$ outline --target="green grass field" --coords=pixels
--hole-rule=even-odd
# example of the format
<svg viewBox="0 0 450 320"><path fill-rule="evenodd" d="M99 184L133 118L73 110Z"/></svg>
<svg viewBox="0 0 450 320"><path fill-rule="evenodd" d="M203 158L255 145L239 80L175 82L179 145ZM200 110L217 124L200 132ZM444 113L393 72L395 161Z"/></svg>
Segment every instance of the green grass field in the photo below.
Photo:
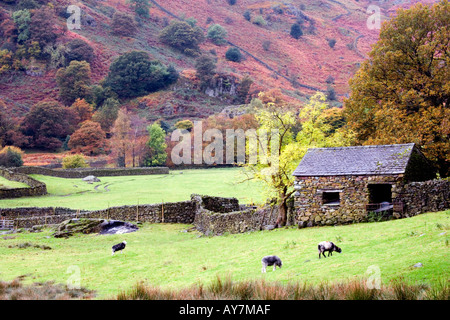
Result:
<svg viewBox="0 0 450 320"><path fill-rule="evenodd" d="M52 280L64 284L79 273L81 286L96 290L98 299L112 297L120 291L129 289L139 281L169 289L178 289L201 283L208 284L219 276L225 278L229 276L235 281L256 280L263 278L270 282L286 283L302 281L312 284L340 282L357 279L364 279L370 266L379 267L382 284L388 284L392 279L401 278L410 282L432 285L449 282L449 244L450 211L436 213L429 213L406 219L331 227L318 227L302 229L289 228L213 237L200 237L198 232L180 232L192 226L172 224L144 224L137 232L120 235L79 235L66 239L52 238L50 229L40 233L22 233L0 237L0 280L8 281L22 275L28 275L25 280L31 282ZM334 241L342 250L342 254L334 253L332 257L318 260L317 243L324 240ZM261 257L276 253L283 261L283 267L274 272L270 267L265 275L261 273ZM110 246L124 240L129 242L125 252L111 256ZM33 247L21 249L17 245L26 242L41 246L51 246L51 251ZM424 265L420 269L412 266L419 262Z"/></svg>
<svg viewBox="0 0 450 320"><path fill-rule="evenodd" d="M100 177L101 182L88 184L80 179L66 179L40 175L30 175L34 178L47 184L48 195L39 197L29 197L14 199L6 199L0 200L0 207L28 207L32 206L43 207L66 207L76 209L96 210L114 206L144 204L181 201L189 200L192 193L203 194L225 197L237 197L241 203L263 203L263 184L257 181L248 181L241 183L236 183L245 179L241 168L225 168L223 169L201 169L177 171L172 171L167 175L130 176L108 177Z"/></svg>

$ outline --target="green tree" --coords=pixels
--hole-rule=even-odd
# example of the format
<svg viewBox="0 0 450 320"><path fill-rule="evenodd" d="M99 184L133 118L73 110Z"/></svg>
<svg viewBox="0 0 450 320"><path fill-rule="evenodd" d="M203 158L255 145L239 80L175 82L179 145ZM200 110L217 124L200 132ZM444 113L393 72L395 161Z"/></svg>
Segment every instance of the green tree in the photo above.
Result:
<svg viewBox="0 0 450 320"><path fill-rule="evenodd" d="M79 61L86 61L90 63L93 60L94 56L94 50L86 41L79 39L74 39L67 44L65 56L67 64L74 60Z"/></svg>
<svg viewBox="0 0 450 320"><path fill-rule="evenodd" d="M13 20L16 25L18 33L17 40L17 42L21 44L25 42L29 39L30 35L30 29L31 15L29 10L27 9L22 9L24 10L19 10L14 12L12 15Z"/></svg>
<svg viewBox="0 0 450 320"><path fill-rule="evenodd" d="M56 81L59 87L60 92L59 95L62 102L66 105L72 105L75 101L78 98L82 99L90 95L91 73L90 64L85 61L71 61L69 65L65 68L59 69L56 74Z"/></svg>
<svg viewBox="0 0 450 320"><path fill-rule="evenodd" d="M159 39L164 43L186 54L190 55L194 55L198 54L199 50L199 44L203 42L205 38L203 32L200 28L196 26L194 27L186 22L173 20L169 25L163 29L159 35Z"/></svg>
<svg viewBox="0 0 450 320"><path fill-rule="evenodd" d="M5 146L0 152L0 166L9 167L19 167L23 165L23 152L20 148L13 146Z"/></svg>
<svg viewBox="0 0 450 320"><path fill-rule="evenodd" d="M111 98L107 98L104 102L102 106L96 111L92 117L92 120L100 124L102 129L106 132L110 132L110 129L113 125L117 118L120 107L120 103L117 99Z"/></svg>
<svg viewBox="0 0 450 320"><path fill-rule="evenodd" d="M151 60L146 52L140 51L133 51L123 55L118 58L111 64L109 72L104 83L104 87L109 87L121 97L133 97L142 96L155 91L162 89L175 82L178 78L178 74L173 67L167 67L157 60Z"/></svg>
<svg viewBox="0 0 450 320"><path fill-rule="evenodd" d="M155 123L147 127L149 138L147 142L147 152L144 158L144 162L145 166L159 166L164 165L167 159L167 155L166 151L167 145L165 142L165 131L161 128L159 124Z"/></svg>
<svg viewBox="0 0 450 320"><path fill-rule="evenodd" d="M419 3L407 10L400 9L395 17L382 25L379 39L369 54L369 59L365 61L350 82L351 93L350 98L345 101L345 112L349 130L355 134L356 144L371 144L416 143L427 158L434 163L443 177L450 175L450 107L450 53L449 49L450 30L448 21L450 21L450 3L446 0L429 6Z"/></svg>
<svg viewBox="0 0 450 320"><path fill-rule="evenodd" d="M221 45L226 43L227 32L225 28L218 24L212 24L208 29L207 34L207 38L211 40L213 43L217 45Z"/></svg>
<svg viewBox="0 0 450 320"><path fill-rule="evenodd" d="M201 82L201 86L203 87L207 86L216 73L216 62L214 58L210 56L204 55L202 55L196 60L195 65L197 77L199 78Z"/></svg>

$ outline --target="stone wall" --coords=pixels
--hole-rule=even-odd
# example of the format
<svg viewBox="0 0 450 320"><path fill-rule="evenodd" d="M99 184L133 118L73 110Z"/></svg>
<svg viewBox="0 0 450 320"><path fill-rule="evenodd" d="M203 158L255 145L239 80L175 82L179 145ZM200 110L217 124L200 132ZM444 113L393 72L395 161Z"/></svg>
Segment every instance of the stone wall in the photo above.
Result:
<svg viewBox="0 0 450 320"><path fill-rule="evenodd" d="M267 226L276 224L277 214L268 208L259 209L249 208L244 210L226 213L220 213L208 211L204 211L196 213L194 224L197 230L207 235L222 235L228 233L232 234L245 232L262 230Z"/></svg>
<svg viewBox="0 0 450 320"><path fill-rule="evenodd" d="M39 208L35 207L25 208L0 208L0 218L8 220L14 220L14 226L17 228L30 228L35 225L58 224L68 219L79 218L96 218L117 220L138 222L161 223L170 223L193 224L197 213L201 211L213 212L203 207L205 203L208 208L220 211L221 213L239 209L240 207L237 199L206 196L192 195L190 201L142 205L112 207L103 210L87 211L55 207L57 208L49 207Z"/></svg>
<svg viewBox="0 0 450 320"><path fill-rule="evenodd" d="M0 175L6 179L13 181L20 182L28 185L29 187L20 188L0 189L0 199L13 198L32 196L38 196L47 194L47 189L45 184L28 176L25 174L17 173L8 169L0 168Z"/></svg>
<svg viewBox="0 0 450 320"><path fill-rule="evenodd" d="M145 175L162 174L169 174L169 168L165 167L145 167L123 168L88 168L66 169L53 169L41 167L29 166L24 166L22 167L10 169L17 173L28 174L39 174L63 178L83 178L89 175L93 175L98 177L111 176Z"/></svg>
<svg viewBox="0 0 450 320"><path fill-rule="evenodd" d="M426 212L432 212L441 211L450 208L450 180L429 180L431 181L419 182L413 182L405 185L398 197L396 198L404 204L402 217L408 217L420 214Z"/></svg>

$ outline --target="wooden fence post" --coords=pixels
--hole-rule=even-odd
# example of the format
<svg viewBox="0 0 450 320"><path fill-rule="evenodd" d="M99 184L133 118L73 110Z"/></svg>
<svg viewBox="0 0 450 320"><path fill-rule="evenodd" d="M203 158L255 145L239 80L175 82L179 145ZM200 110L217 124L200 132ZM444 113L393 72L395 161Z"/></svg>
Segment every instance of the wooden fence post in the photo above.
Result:
<svg viewBox="0 0 450 320"><path fill-rule="evenodd" d="M162 223L164 223L164 201L162 201Z"/></svg>

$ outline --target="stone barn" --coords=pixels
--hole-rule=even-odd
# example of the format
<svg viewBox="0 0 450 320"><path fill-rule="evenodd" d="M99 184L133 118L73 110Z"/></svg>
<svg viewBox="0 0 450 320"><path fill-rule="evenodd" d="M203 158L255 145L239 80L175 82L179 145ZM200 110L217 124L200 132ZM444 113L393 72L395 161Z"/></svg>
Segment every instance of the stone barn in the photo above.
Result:
<svg viewBox="0 0 450 320"><path fill-rule="evenodd" d="M414 144L398 144L396 145L381 145L309 149L293 174L295 178L294 209L295 221L301 227L320 225L333 225L376 220L382 217L388 218L392 215L397 218L406 217L428 211L436 211L448 208L449 204L449 180L433 180L436 176L436 171L420 151Z"/></svg>

